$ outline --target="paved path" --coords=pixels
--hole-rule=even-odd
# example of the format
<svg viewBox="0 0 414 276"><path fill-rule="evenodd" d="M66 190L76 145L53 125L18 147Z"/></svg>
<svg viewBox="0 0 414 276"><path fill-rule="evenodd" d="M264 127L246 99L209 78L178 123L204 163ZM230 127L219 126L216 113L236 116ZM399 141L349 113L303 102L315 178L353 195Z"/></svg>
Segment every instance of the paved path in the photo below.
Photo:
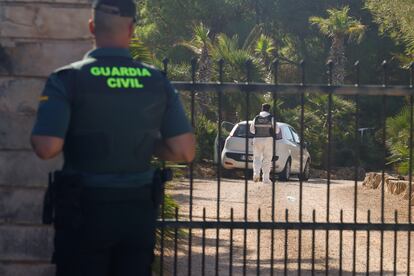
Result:
<svg viewBox="0 0 414 276"><path fill-rule="evenodd" d="M256 275L258 265L261 275L270 275L272 231L264 230L260 231L260 242L258 243L258 230L247 231L247 256L246 261L247 275ZM355 183L351 181L342 181L332 180L330 187L330 207L329 218L331 222L339 222L342 209L344 222L354 222L354 197ZM317 222L325 222L327 213L327 180L317 179L302 184L302 210L303 221L312 221L312 211L315 210ZM296 275L298 269L299 231L289 231L287 236L288 244L287 253L284 249L286 236L283 230L274 232L274 275L283 275L285 267L285 253L287 257L287 269L289 275ZM309 275L312 268L312 255L314 255L316 275L324 275L326 258L326 231L316 231L315 235L314 252L312 248L312 231L302 231L301 252L301 267L302 275ZM220 219L228 220L230 216L230 209L234 208L234 220L243 220L245 207L245 180L222 179L220 187ZM275 197L275 221L285 221L285 209L289 210L289 221L299 220L300 198L300 185L298 181L276 182L274 191ZM193 220L202 219L203 208L206 208L207 220L216 220L217 192L217 180L195 180L193 184ZM270 221L272 213L272 185L266 185L249 181L247 187L247 202L248 220L256 221L259 207L262 221ZM367 210L371 209L371 222L381 222L381 191L364 189L358 182L357 222L367 222ZM407 222L408 202L396 196L385 195L384 216L386 222L394 223L394 210L398 210L398 222ZM329 236L329 255L328 260L330 275L340 275L340 231L330 231ZM229 275L230 247L230 230L219 230L219 275ZM189 210L189 180L172 184L168 191L180 204L180 215L184 218L188 218ZM346 231L342 232L342 267L343 275L352 275L353 265L353 232ZM216 259L216 230L206 230L206 238L205 275L214 275ZM356 236L357 247L355 268L358 276L364 274L367 269L367 232L358 232ZM234 230L233 235L233 275L242 275L244 234L243 230ZM377 275L380 269L380 232L370 232L369 262L371 275ZM192 265L191 264L192 275L201 275L202 263L201 230L193 230ZM407 233L398 233L397 238L397 260L396 264L397 274L406 275L407 265ZM384 275L393 275L394 232L385 232L384 237ZM177 275L188 275L188 244L187 239L180 241L179 262ZM167 252L166 267L167 275L173 271L171 252ZM256 262L260 253L260 263ZM410 271L414 271L413 264ZM414 257L414 251L410 255Z"/></svg>

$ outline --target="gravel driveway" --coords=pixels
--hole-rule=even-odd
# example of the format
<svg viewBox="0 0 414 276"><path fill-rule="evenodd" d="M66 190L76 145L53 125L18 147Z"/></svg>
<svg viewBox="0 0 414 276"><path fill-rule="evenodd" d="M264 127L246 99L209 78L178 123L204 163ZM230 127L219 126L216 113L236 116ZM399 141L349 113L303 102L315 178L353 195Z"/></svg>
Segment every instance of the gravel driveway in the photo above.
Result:
<svg viewBox="0 0 414 276"><path fill-rule="evenodd" d="M246 259L247 275L256 275L258 267L261 275L269 275L271 263L271 230L261 230L259 243L257 230L248 230L247 235L247 255ZM299 231L293 230L287 232L287 251L285 252L285 230L276 230L274 234L274 252L273 263L274 275L284 275L286 253L288 275L298 275ZM343 231L343 241L340 245L340 231L330 231L329 236L329 275L352 275L353 265L353 231ZM315 231L314 252L312 248L312 231L302 231L301 258L301 275L311 275L312 262L317 275L325 275L326 249L326 231ZM355 183L351 181L332 180L330 187L330 222L339 222L342 209L344 222L354 222L354 195ZM317 222L326 222L327 198L327 181L322 179L313 179L302 185L303 195L302 205L303 221L312 221L312 213L315 209ZM245 203L245 180L222 179L220 193L220 220L228 220L230 216L230 209L234 208L234 220L243 220ZM298 181L293 180L289 182L275 182L275 221L285 221L285 209L289 209L289 221L298 221L300 205L300 185ZM206 209L207 220L216 220L217 190L218 185L216 180L207 180L195 179L193 185L193 220L202 220L203 208ZM247 202L248 220L257 221L259 207L262 221L270 221L272 213L272 186L248 181ZM357 191L357 222L367 222L367 210L371 209L371 222L381 222L381 190L366 190L358 182ZM385 195L384 214L386 222L393 223L395 210L398 210L398 222L407 222L408 202L396 196ZM189 209L189 179L184 179L171 185L167 192L173 196L180 204L180 216L184 219L188 219ZM218 269L219 275L230 275L230 231L222 228L219 233L219 262ZM233 230L232 264L232 275L242 275L244 230ZM191 275L202 275L202 230L192 230ZM205 275L214 275L216 259L216 230L206 230L205 263L204 267ZM355 268L358 276L366 273L367 267L367 232L357 232L356 239L357 244ZM380 247L381 237L379 232L370 232L369 265L370 275L379 275L380 267ZM397 233L396 275L407 275L407 247L408 237L407 233ZM394 275L394 232L384 232L384 256L383 260L384 275ZM179 242L177 275L188 275L188 236ZM166 252L165 276L173 273L173 251ZM342 265L340 261L340 246L342 246ZM261 257L258 263L258 253ZM414 271L412 264L410 271Z"/></svg>

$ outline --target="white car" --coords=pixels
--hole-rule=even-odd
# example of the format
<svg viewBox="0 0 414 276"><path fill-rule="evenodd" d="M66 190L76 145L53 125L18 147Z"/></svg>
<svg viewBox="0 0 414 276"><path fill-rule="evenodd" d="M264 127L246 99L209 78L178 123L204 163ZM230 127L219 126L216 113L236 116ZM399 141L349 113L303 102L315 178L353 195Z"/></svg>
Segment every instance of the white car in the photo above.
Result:
<svg viewBox="0 0 414 276"><path fill-rule="evenodd" d="M298 175L299 178L306 181L310 176L310 168L311 158L305 144L303 151L303 169L301 173L300 168L300 140L299 136L293 127L285 123L277 122L277 126L279 129L276 142L276 150L274 158L275 162L275 172L279 174L279 179L287 181L293 175ZM221 164L226 169L244 169L246 165L246 121L242 121L234 126L230 132L229 136L225 139L224 146L221 152ZM252 170L253 152L253 134L248 131L248 168ZM252 121L249 121L248 128L252 122Z"/></svg>

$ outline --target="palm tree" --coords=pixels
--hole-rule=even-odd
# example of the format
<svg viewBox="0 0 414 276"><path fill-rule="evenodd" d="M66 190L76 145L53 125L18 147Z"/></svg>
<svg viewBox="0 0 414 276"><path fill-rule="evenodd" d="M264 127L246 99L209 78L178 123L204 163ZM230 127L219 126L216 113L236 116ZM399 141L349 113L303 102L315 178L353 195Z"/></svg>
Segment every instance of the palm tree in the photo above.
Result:
<svg viewBox="0 0 414 276"><path fill-rule="evenodd" d="M193 31L193 38L189 41L183 41L176 44L186 47L198 56L199 56L199 63L197 75L200 82L207 82L211 81L213 73L211 51L212 45L212 41L210 37L210 29L206 27L203 23L194 26Z"/></svg>
<svg viewBox="0 0 414 276"><path fill-rule="evenodd" d="M345 41L347 37L349 41L361 42L364 36L366 28L360 21L348 15L350 10L348 6L341 9L327 9L328 16L327 18L317 17L310 17L309 21L312 25L316 25L319 29L321 33L329 37L332 42L330 50L329 59L332 60L334 66L333 69L332 80L333 84L343 84L345 77L345 67L346 63L345 48Z"/></svg>
<svg viewBox="0 0 414 276"><path fill-rule="evenodd" d="M271 38L263 34L261 34L257 41L255 46L254 49L254 53L258 60L264 72L266 82L270 82L272 78L272 63L273 59L277 56L277 51L274 40Z"/></svg>
<svg viewBox="0 0 414 276"><path fill-rule="evenodd" d="M214 70L213 67L211 53L212 47L212 41L210 37L210 29L206 27L203 23L194 26L193 31L193 38L189 41L182 41L176 44L185 47L190 50L199 57L198 66L196 77L201 82L211 82ZM207 93L198 94L200 101L200 110L201 114L206 115L211 104L211 100Z"/></svg>
<svg viewBox="0 0 414 276"><path fill-rule="evenodd" d="M218 34L215 40L212 54L215 60L220 60L221 58L224 62L224 81L231 82L247 82L246 66L247 62L251 61L250 72L250 81L263 81L261 66L250 49L245 48L247 44L244 43L245 46L241 46L238 35L230 37L225 34ZM244 92L240 91L235 93L228 93L224 98L223 107L223 116L226 120L235 121L242 119L245 120L245 113L247 109ZM250 115L255 111L252 106L256 107L261 105L259 94L251 93L250 96Z"/></svg>
<svg viewBox="0 0 414 276"><path fill-rule="evenodd" d="M242 81L246 81L246 64L249 60L252 61L251 72L251 80L257 80L258 65L251 52L247 49L240 47L239 37L236 35L230 37L225 34L219 34L214 42L213 56L215 60L224 60L225 64L225 77L226 81Z"/></svg>

